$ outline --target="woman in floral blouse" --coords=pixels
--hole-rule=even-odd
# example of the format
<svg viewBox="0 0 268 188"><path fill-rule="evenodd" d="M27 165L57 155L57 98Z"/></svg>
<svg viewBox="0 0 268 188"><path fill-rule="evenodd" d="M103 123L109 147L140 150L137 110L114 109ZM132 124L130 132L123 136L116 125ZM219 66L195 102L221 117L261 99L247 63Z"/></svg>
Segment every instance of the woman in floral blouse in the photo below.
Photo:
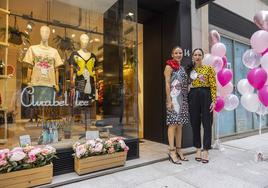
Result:
<svg viewBox="0 0 268 188"><path fill-rule="evenodd" d="M209 155L208 150L211 149L212 122L213 120L213 111L215 106L216 92L216 83L215 72L213 68L209 66L201 64L204 56L204 53L202 49L198 48L193 51L192 55L193 61L192 69L190 75L191 81L189 97L189 101L190 119L192 127L193 137L193 143L196 148L196 155L195 160L200 162L207 163L209 162ZM204 153L201 152L201 136L200 132L201 124L202 123L204 131L203 141L203 145Z"/></svg>

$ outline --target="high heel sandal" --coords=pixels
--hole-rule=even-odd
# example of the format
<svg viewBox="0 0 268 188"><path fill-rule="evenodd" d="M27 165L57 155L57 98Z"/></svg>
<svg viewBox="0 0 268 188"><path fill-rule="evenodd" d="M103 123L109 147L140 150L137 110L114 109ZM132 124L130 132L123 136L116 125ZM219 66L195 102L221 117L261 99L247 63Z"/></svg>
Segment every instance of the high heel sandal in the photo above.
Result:
<svg viewBox="0 0 268 188"><path fill-rule="evenodd" d="M170 153L168 154L169 160L169 161L173 163L174 164L176 164L181 165L182 163L181 164L180 160L173 161L175 160L172 158ZM171 151L175 151L175 149L170 150L172 149L168 150L171 152Z"/></svg>
<svg viewBox="0 0 268 188"><path fill-rule="evenodd" d="M209 160L207 159L202 158L202 163L207 164L205 163L209 163ZM208 151L207 153L207 158L208 156Z"/></svg>
<svg viewBox="0 0 268 188"><path fill-rule="evenodd" d="M195 159L197 162L201 162L202 160L202 158L200 157L195 157ZM201 152L201 151L200 150L200 152Z"/></svg>
<svg viewBox="0 0 268 188"><path fill-rule="evenodd" d="M178 158L182 161L189 161L187 158L183 157L183 159L180 155L180 152L179 152L181 148L180 147L176 147L176 153Z"/></svg>

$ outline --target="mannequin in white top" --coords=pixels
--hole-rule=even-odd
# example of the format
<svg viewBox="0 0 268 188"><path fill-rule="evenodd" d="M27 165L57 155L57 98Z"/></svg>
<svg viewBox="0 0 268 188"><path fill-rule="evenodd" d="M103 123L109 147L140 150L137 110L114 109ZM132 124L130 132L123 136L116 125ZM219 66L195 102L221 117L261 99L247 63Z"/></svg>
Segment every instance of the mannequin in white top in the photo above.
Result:
<svg viewBox="0 0 268 188"><path fill-rule="evenodd" d="M47 26L42 26L40 29L41 41L39 45L34 45L29 48L25 56L24 61L32 65L35 68L28 68L27 75L27 80L30 85L39 86L43 86L54 87L56 91L59 91L58 82L59 73L57 67L63 64L63 63L59 55L57 50L53 48L48 45L48 41L50 34L50 28ZM39 63L44 61L44 58L47 64L41 64ZM38 77L42 77L43 78L38 78ZM38 58L38 60L34 59Z"/></svg>

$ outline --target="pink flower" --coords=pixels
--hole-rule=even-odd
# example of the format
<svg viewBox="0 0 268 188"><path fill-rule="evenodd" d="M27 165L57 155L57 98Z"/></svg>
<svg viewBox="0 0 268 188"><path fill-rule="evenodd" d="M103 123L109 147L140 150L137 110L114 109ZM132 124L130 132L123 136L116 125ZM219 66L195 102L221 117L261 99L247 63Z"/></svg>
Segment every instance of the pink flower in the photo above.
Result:
<svg viewBox="0 0 268 188"><path fill-rule="evenodd" d="M123 140L119 140L119 145L120 143L121 148L125 149L127 147L124 141Z"/></svg>
<svg viewBox="0 0 268 188"><path fill-rule="evenodd" d="M21 147L17 147L13 148L11 152L14 152L19 151L23 152L23 148Z"/></svg>
<svg viewBox="0 0 268 188"><path fill-rule="evenodd" d="M91 147L95 147L96 143L95 140L89 140L85 143Z"/></svg>
<svg viewBox="0 0 268 188"><path fill-rule="evenodd" d="M33 154L36 155L40 153L41 153L42 149L41 151L41 148L37 147L31 150L32 155Z"/></svg>
<svg viewBox="0 0 268 188"><path fill-rule="evenodd" d="M124 149L124 151L128 151L129 149L129 147L127 145Z"/></svg>
<svg viewBox="0 0 268 188"><path fill-rule="evenodd" d="M30 152L28 155L28 159L29 158L27 162L30 163L32 163L36 161L36 157L35 154L34 154Z"/></svg>
<svg viewBox="0 0 268 188"><path fill-rule="evenodd" d="M76 142L73 146L74 151L80 144L81 146L81 143L77 142Z"/></svg>
<svg viewBox="0 0 268 188"><path fill-rule="evenodd" d="M76 154L77 158L79 158L83 156L86 152L86 148L85 145L79 145L76 149Z"/></svg>
<svg viewBox="0 0 268 188"><path fill-rule="evenodd" d="M7 162L6 160L0 160L0 167L4 166L8 163Z"/></svg>
<svg viewBox="0 0 268 188"><path fill-rule="evenodd" d="M46 145L44 149L50 150L48 151L51 153L56 153L56 149L53 147L49 145Z"/></svg>
<svg viewBox="0 0 268 188"><path fill-rule="evenodd" d="M41 152L42 155L47 155L51 153L51 151L49 149L43 148Z"/></svg>
<svg viewBox="0 0 268 188"><path fill-rule="evenodd" d="M8 149L2 149L4 150L0 150L0 153L4 153L7 154L11 151Z"/></svg>
<svg viewBox="0 0 268 188"><path fill-rule="evenodd" d="M113 143L111 140L110 140L106 141L107 148L108 147L112 147Z"/></svg>
<svg viewBox="0 0 268 188"><path fill-rule="evenodd" d="M26 153L28 153L33 149L35 148L32 146L25 146L27 147L23 148L23 151Z"/></svg>
<svg viewBox="0 0 268 188"><path fill-rule="evenodd" d="M4 160L6 158L6 154L4 153L0 153L0 160Z"/></svg>
<svg viewBox="0 0 268 188"><path fill-rule="evenodd" d="M115 153L115 149L112 147L110 148L109 148L108 152L109 154L114 153Z"/></svg>
<svg viewBox="0 0 268 188"><path fill-rule="evenodd" d="M20 161L26 157L26 154L24 152L20 151L14 151L16 152L12 152L10 159L10 161Z"/></svg>
<svg viewBox="0 0 268 188"><path fill-rule="evenodd" d="M94 149L95 152L97 153L101 152L103 148L103 144L101 143L97 143Z"/></svg>

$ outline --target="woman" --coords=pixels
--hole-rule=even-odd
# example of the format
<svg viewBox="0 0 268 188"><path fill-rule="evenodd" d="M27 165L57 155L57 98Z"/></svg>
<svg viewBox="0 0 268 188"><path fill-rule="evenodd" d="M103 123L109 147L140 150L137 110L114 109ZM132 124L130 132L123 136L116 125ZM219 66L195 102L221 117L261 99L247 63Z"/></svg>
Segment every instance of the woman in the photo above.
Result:
<svg viewBox="0 0 268 188"><path fill-rule="evenodd" d="M175 164L181 164L180 160L185 161L189 161L184 156L181 150L182 130L182 126L189 124L189 116L187 96L188 92L188 77L182 66L180 66L183 55L182 48L177 46L172 49L172 59L167 61L164 73L165 77L166 91L166 98L167 116L166 123L168 126L169 155L169 160ZM174 145L174 139L176 142L176 148Z"/></svg>
<svg viewBox="0 0 268 188"><path fill-rule="evenodd" d="M211 137L212 131L213 111L215 106L216 94L216 83L215 72L212 67L202 64L203 56L204 58L204 53L202 49L198 48L193 51L192 55L193 57L193 64L192 69L190 75L191 81L189 97L190 121L191 121L193 136L193 143L196 148L196 155L195 160L200 162L207 163L209 162L209 154L208 150L211 149ZM204 131L203 142L203 148L204 150L202 154L201 150L201 137L200 133L201 123L202 123Z"/></svg>

